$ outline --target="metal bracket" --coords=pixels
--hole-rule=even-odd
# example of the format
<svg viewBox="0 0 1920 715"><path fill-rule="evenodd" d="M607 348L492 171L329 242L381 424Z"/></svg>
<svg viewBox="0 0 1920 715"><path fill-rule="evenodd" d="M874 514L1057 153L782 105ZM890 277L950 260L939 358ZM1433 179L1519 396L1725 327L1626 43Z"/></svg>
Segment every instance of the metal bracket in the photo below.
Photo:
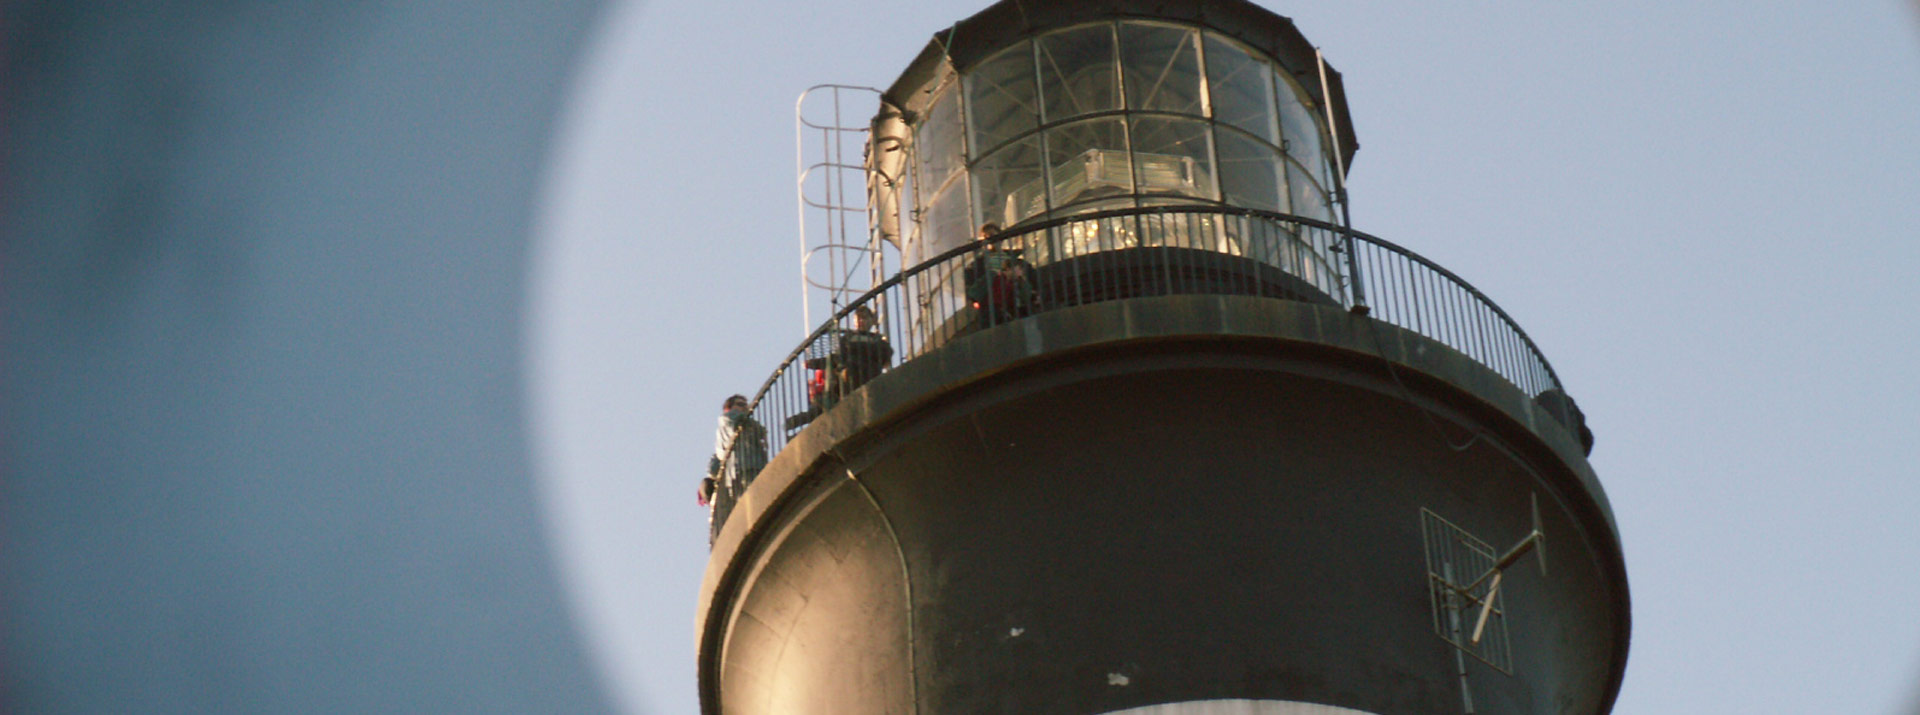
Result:
<svg viewBox="0 0 1920 715"><path fill-rule="evenodd" d="M1535 553L1542 575L1546 575L1545 540L1535 496L1531 504L1532 530L1504 552L1496 552L1492 546L1429 510L1421 508L1422 531L1435 633L1464 653L1510 676L1513 664L1505 610L1501 604L1506 571L1529 552Z"/></svg>

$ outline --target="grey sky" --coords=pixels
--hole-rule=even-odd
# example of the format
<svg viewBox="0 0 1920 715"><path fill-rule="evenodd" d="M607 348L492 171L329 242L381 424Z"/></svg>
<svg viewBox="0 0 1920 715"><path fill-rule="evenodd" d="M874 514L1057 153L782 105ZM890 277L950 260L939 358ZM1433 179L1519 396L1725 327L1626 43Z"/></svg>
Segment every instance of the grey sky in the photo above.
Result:
<svg viewBox="0 0 1920 715"><path fill-rule="evenodd" d="M1908 2L1630 2L1611 3L1265 3L1295 21L1344 74L1361 148L1350 177L1356 226L1416 250L1465 277L1511 312L1551 359L1598 433L1593 462L1609 491L1624 539L1634 602L1634 643L1620 713L1889 713L1910 708L1920 670L1920 440L1916 271L1920 271L1920 41ZM827 5L718 2L616 7L582 65L551 169L529 310L532 414L551 521L574 587L576 614L624 701L667 714L694 710L692 608L705 557L703 514L691 501L720 397L753 390L798 339L792 103L799 90L822 81L884 87L936 30L985 6L983 2L882 3L865 0Z"/></svg>

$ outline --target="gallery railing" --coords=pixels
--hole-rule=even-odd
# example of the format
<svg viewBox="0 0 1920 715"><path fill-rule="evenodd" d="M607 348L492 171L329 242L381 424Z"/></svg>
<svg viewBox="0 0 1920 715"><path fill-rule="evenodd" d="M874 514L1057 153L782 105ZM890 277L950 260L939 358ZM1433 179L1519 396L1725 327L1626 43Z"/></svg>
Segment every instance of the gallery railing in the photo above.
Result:
<svg viewBox="0 0 1920 715"><path fill-rule="evenodd" d="M1039 313L1109 300L1176 294L1248 295L1340 306L1441 342L1500 374L1571 430L1579 431L1577 413L1543 354L1519 326L1490 299L1452 272L1392 242L1316 219L1253 209L1197 205L1166 205L1091 212L1015 226L1000 235L953 248L908 268L843 306L793 350L752 397L753 423L740 431L720 475L713 525L716 531L733 499L788 439L860 385L888 369L928 353L965 334Z"/></svg>

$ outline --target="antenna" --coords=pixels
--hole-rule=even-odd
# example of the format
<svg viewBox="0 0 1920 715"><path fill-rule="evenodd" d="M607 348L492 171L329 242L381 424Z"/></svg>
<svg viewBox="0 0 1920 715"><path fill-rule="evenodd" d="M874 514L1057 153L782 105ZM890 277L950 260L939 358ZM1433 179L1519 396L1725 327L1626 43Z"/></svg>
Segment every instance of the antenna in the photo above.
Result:
<svg viewBox="0 0 1920 715"><path fill-rule="evenodd" d="M1532 550L1539 556L1538 562L1542 575L1546 576L1546 564L1544 554L1544 535L1541 528L1536 494L1530 494L1530 503L1533 528L1530 534L1509 550L1486 572L1464 590L1469 591L1491 575L1487 596L1484 600L1469 643L1476 646L1480 641L1506 568L1523 556L1527 551Z"/></svg>
<svg viewBox="0 0 1920 715"><path fill-rule="evenodd" d="M1505 571L1529 552L1535 553L1542 576L1546 576L1545 538L1539 514L1537 494L1530 495L1531 531L1503 552L1496 552L1492 546L1427 509L1421 508L1422 530L1431 603L1436 634L1463 652L1511 676L1512 661L1502 597Z"/></svg>

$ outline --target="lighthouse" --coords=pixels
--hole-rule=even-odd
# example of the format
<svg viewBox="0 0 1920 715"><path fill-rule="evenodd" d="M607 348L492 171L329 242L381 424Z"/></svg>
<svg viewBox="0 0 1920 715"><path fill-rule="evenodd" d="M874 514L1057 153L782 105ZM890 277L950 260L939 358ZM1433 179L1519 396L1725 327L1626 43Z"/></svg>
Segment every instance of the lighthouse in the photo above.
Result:
<svg viewBox="0 0 1920 715"><path fill-rule="evenodd" d="M871 252L872 285L837 295L809 336L783 357L751 400L755 429L740 431L718 484L714 543L697 610L699 693L706 713L1075 713L1204 714L1599 713L1610 711L1626 662L1631 616L1623 556L1609 501L1589 463L1594 434L1545 354L1507 312L1457 273L1350 222L1344 180L1358 146L1340 75L1290 21L1243 0L1026 2L1005 0L940 31L886 90L861 130L862 249Z"/></svg>

